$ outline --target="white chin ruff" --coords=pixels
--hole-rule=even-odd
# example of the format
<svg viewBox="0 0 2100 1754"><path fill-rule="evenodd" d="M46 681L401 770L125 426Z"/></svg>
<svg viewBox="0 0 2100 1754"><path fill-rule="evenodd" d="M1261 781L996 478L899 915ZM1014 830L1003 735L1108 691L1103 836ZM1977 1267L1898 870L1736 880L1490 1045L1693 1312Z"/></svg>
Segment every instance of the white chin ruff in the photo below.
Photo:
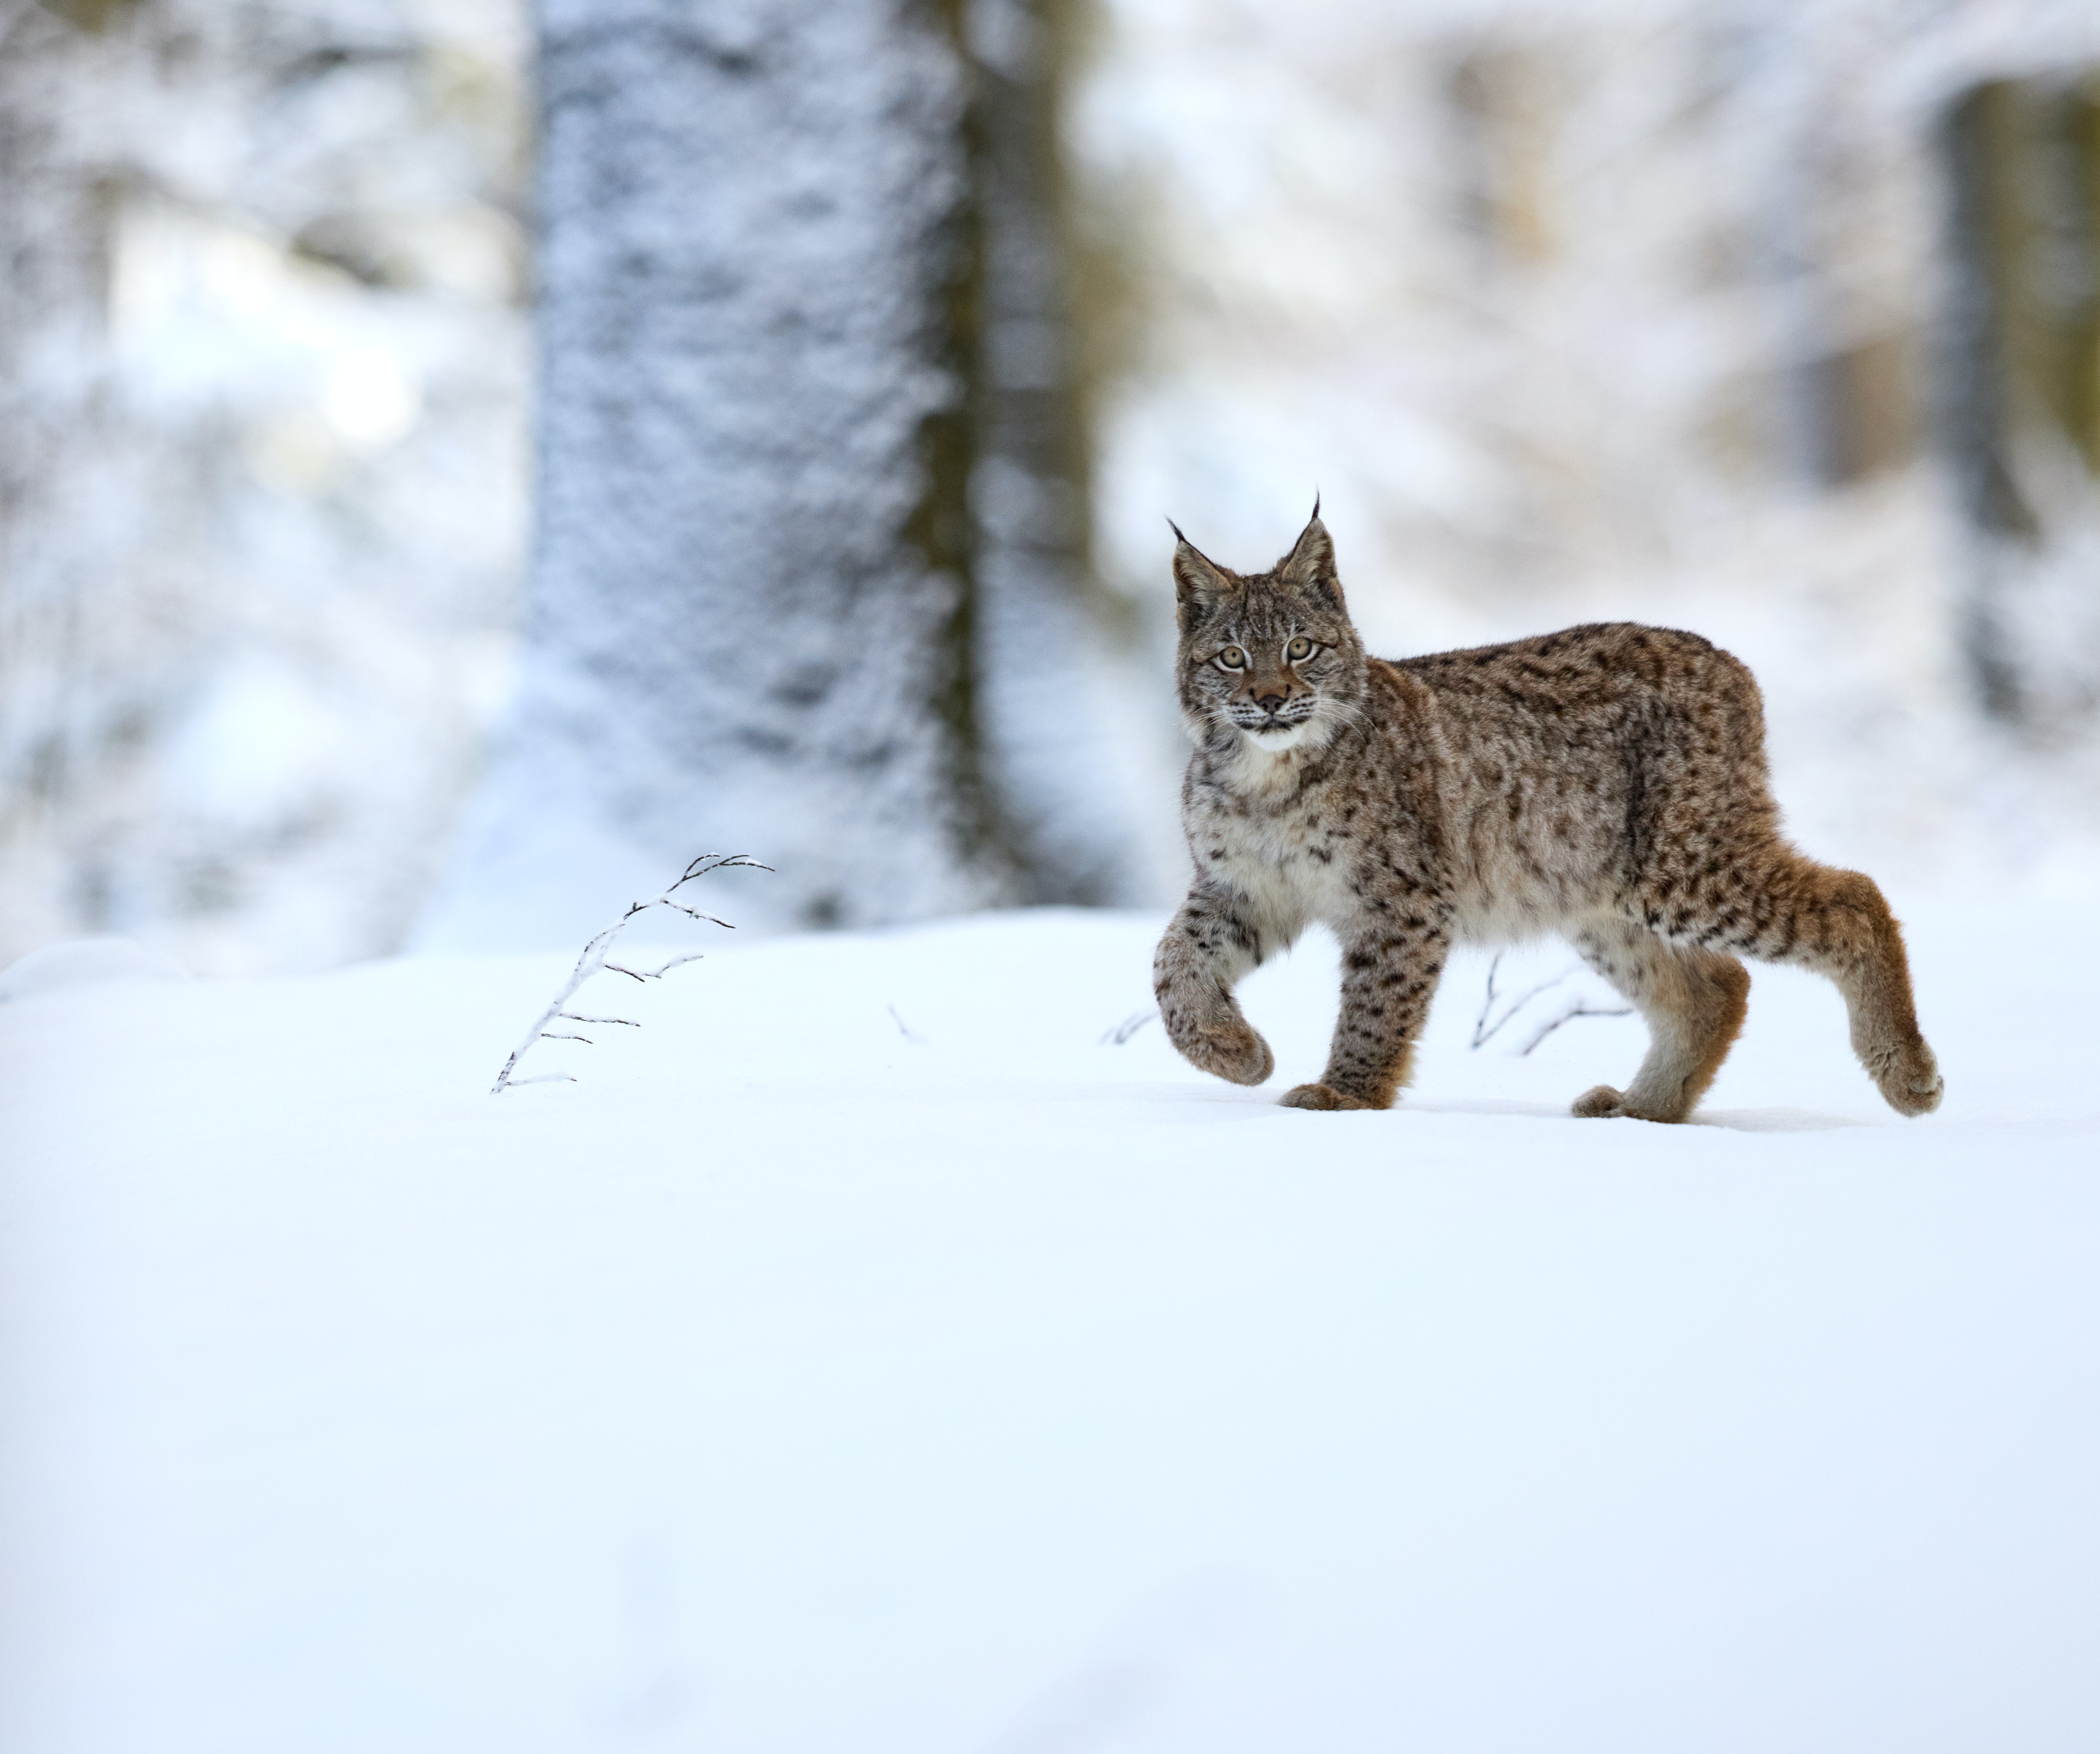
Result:
<svg viewBox="0 0 2100 1754"><path fill-rule="evenodd" d="M1309 736L1312 729L1312 721L1308 719L1289 726L1273 729L1244 730L1242 734L1255 747L1269 753L1281 753L1298 745Z"/></svg>

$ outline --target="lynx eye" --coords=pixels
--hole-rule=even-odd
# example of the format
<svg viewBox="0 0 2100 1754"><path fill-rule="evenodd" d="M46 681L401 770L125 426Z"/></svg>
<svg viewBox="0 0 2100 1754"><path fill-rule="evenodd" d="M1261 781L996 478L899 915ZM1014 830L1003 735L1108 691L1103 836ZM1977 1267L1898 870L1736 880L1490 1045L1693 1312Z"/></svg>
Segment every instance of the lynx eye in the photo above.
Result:
<svg viewBox="0 0 2100 1754"><path fill-rule="evenodd" d="M1223 668L1230 671L1244 668L1246 662L1246 654L1241 648L1235 646L1228 647L1220 654L1216 661Z"/></svg>
<svg viewBox="0 0 2100 1754"><path fill-rule="evenodd" d="M1313 649L1312 642L1304 636L1298 636L1290 641L1286 649L1286 656L1291 661L1301 661L1310 655Z"/></svg>

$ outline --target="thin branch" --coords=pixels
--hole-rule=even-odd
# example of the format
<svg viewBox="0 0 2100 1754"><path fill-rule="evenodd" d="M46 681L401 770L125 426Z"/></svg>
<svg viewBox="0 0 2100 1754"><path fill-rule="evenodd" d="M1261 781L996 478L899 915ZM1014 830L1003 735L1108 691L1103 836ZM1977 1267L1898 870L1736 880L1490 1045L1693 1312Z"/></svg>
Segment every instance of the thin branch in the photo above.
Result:
<svg viewBox="0 0 2100 1754"><path fill-rule="evenodd" d="M695 952L671 959L648 974L649 979L660 979L673 968L704 959L704 953Z"/></svg>
<svg viewBox="0 0 2100 1754"><path fill-rule="evenodd" d="M889 1015L907 1041L915 1045L924 1045L927 1038L916 1033L907 1025L893 1003L886 1006Z"/></svg>
<svg viewBox="0 0 2100 1754"><path fill-rule="evenodd" d="M676 892L687 883L721 869L742 868L770 870L773 868L740 854L707 853L689 862L679 879L658 896L631 903L616 921L587 942L566 983L506 1060L491 1091L497 1095L513 1083L575 1080L555 1073L529 1080L512 1076L523 1055L539 1040L572 1040L595 1045L588 1037L549 1030L548 1025L557 1020L639 1027L633 1020L584 1016L566 1009L579 989L598 972L610 970L639 981L658 979L672 968L699 958L697 954L673 959L654 971L640 971L607 959L614 941L630 922L649 909L660 906L729 928L730 923L673 899Z"/></svg>
<svg viewBox="0 0 2100 1754"><path fill-rule="evenodd" d="M1634 1007L1626 1006L1613 1008L1593 1007L1578 996L1538 1028L1520 1051L1520 1057L1527 1056L1548 1037L1564 1024L1578 1018L1592 1017L1620 1017L1632 1015Z"/></svg>
<svg viewBox="0 0 2100 1754"><path fill-rule="evenodd" d="M1097 1045L1123 1045L1148 1023L1159 1015L1155 1008L1132 1013L1101 1037Z"/></svg>
<svg viewBox="0 0 2100 1754"><path fill-rule="evenodd" d="M546 1082L579 1082L572 1075L559 1073L548 1073L522 1078L513 1078L507 1080L506 1088Z"/></svg>
<svg viewBox="0 0 2100 1754"><path fill-rule="evenodd" d="M1495 982L1502 953L1498 952L1491 962L1487 977L1485 998L1474 1029L1471 1047L1477 1051L1502 1030L1533 998L1557 985L1578 971L1579 965L1572 966L1549 979L1536 985L1509 1003L1491 1025L1489 1020L1501 994Z"/></svg>
<svg viewBox="0 0 2100 1754"><path fill-rule="evenodd" d="M709 922L729 929L735 929L729 923L680 902L666 900L660 904L688 914L695 919Z"/></svg>
<svg viewBox="0 0 2100 1754"><path fill-rule="evenodd" d="M1488 1038L1485 1032L1487 1022L1497 997L1496 978L1502 954L1498 950L1491 961L1486 980L1486 988L1481 1010L1475 1025L1471 1047L1476 1051Z"/></svg>
<svg viewBox="0 0 2100 1754"><path fill-rule="evenodd" d="M771 872L774 868L742 855L705 854L691 862L681 876L665 892L666 896L673 895L686 884L721 870L739 868L761 870Z"/></svg>

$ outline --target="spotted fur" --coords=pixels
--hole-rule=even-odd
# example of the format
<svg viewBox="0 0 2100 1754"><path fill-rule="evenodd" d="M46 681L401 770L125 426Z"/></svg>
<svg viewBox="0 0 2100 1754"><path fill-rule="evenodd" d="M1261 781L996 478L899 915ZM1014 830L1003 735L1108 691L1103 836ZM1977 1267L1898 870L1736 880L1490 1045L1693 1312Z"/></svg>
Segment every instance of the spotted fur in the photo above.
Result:
<svg viewBox="0 0 2100 1754"><path fill-rule="evenodd" d="M1683 1121L1711 1082L1743 1022L1750 980L1739 957L1804 966L1831 978L1846 999L1853 1049L1890 1106L1909 1116L1937 1108L1943 1084L1917 1024L1903 937L1886 901L1869 878L1809 861L1785 840L1768 786L1760 693L1745 665L1696 634L1626 624L1589 625L1496 646L1392 662L1367 657L1350 618L1318 509L1291 552L1269 572L1243 577L1209 561L1176 532L1180 707L1193 745L1182 804L1195 881L1154 958L1155 989L1169 1036L1192 1063L1237 1083L1264 1082L1274 1059L1233 997L1238 981L1318 920L1342 945L1342 1004L1326 1072L1281 1100L1303 1108L1385 1108L1408 1079L1411 1055L1451 947L1561 934L1648 1021L1651 1048L1627 1089L1599 1086L1576 1100L1576 1114Z"/></svg>

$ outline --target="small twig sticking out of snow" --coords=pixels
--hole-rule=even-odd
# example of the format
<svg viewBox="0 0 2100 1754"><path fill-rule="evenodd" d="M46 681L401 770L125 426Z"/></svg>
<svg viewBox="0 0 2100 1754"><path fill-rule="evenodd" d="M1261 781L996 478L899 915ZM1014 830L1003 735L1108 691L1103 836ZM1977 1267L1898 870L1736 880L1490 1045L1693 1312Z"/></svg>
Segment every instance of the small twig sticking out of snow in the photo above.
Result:
<svg viewBox="0 0 2100 1754"><path fill-rule="evenodd" d="M1156 1010L1146 1010L1133 1013L1103 1035L1097 1045L1123 1045L1146 1025L1158 1015Z"/></svg>
<svg viewBox="0 0 2100 1754"><path fill-rule="evenodd" d="M893 1003L887 1005L889 1013L897 1025L901 1033L907 1042L915 1045L924 1045L927 1039L915 1032L904 1022Z"/></svg>
<svg viewBox="0 0 2100 1754"><path fill-rule="evenodd" d="M1498 1002L1507 999L1497 987L1496 976L1501 959L1499 952L1490 963L1484 1003L1475 1026L1471 1047L1479 1050L1535 998L1578 972L1579 965L1573 965L1503 1003L1499 1016L1493 1016ZM1632 1007L1595 1007L1579 995L1564 998L1554 1015L1533 1030L1518 1056L1526 1056L1564 1023L1582 1017L1614 1017L1631 1015Z"/></svg>
<svg viewBox="0 0 2100 1754"><path fill-rule="evenodd" d="M608 961L602 965L609 971L620 973L639 981L659 979L671 969L695 960L704 959L704 953L692 953L666 962L653 971L638 971ZM771 870L770 867L752 864L749 868Z"/></svg>
<svg viewBox="0 0 2100 1754"><path fill-rule="evenodd" d="M1527 1056L1556 1029L1567 1022L1581 1017L1619 1017L1631 1015L1634 1008L1630 1006L1599 1008L1591 1007L1579 996L1564 1002L1559 1011L1536 1029L1520 1051L1520 1057Z"/></svg>
<svg viewBox="0 0 2100 1754"><path fill-rule="evenodd" d="M632 904L619 919L587 942L566 984L507 1059L491 1091L496 1095L514 1085L544 1082L576 1082L567 1074L545 1074L527 1078L512 1075L524 1054L539 1040L573 1040L594 1045L589 1038L549 1030L549 1025L558 1020L639 1027L633 1019L580 1015L566 1008L579 989L598 972L609 969L640 981L660 979L671 969L701 958L699 953L674 958L653 970L638 970L607 961L607 954L622 931L640 914L659 906L728 928L730 923L676 900L677 892L686 884L720 870L728 868L773 869L745 856L708 853L690 862L679 879L658 896Z"/></svg>
<svg viewBox="0 0 2100 1754"><path fill-rule="evenodd" d="M1507 1001L1499 1016L1489 1022L1498 1001L1507 997L1498 990L1496 978L1502 957L1499 951L1491 962L1487 977L1485 997L1472 1034L1471 1047L1476 1051L1495 1036L1532 999L1563 981L1577 971L1573 966L1529 989L1518 997Z"/></svg>

